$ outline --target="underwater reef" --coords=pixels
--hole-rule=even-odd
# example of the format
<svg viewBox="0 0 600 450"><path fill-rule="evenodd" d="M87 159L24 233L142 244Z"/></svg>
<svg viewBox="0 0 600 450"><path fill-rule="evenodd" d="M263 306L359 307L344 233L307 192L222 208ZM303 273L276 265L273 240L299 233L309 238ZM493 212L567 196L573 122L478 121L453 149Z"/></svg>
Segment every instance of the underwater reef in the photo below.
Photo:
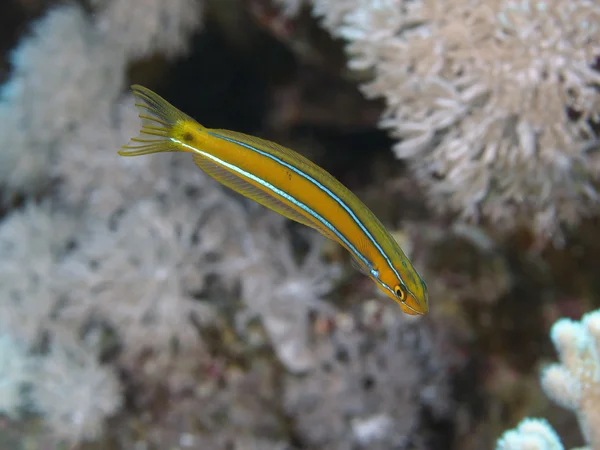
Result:
<svg viewBox="0 0 600 450"><path fill-rule="evenodd" d="M600 449L600 213L600 7L595 1L433 0L7 0L0 5L0 449L72 449L351 450ZM203 125L253 134L291 148L333 174L368 206L394 236L429 287L429 313L410 317L352 266L348 253L335 243L221 186L180 153L123 159L116 152L137 134L141 123L129 85L145 84Z"/></svg>

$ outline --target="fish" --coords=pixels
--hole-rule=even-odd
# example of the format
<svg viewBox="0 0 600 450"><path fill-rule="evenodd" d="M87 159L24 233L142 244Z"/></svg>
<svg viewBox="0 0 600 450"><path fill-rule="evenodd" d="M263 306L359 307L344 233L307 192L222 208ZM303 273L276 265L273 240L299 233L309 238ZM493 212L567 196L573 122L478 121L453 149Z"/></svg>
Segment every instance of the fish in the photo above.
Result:
<svg viewBox="0 0 600 450"><path fill-rule="evenodd" d="M131 88L142 124L140 132L118 151L119 155L128 157L168 152L190 152L195 163L201 170L227 187L292 220L316 230L326 237L338 243L350 253L354 266L373 281L382 292L397 303L406 315L424 315L430 310L426 285L399 245L372 211L353 193L329 173L297 152L267 140L230 130L207 128L146 87L134 84Z"/></svg>

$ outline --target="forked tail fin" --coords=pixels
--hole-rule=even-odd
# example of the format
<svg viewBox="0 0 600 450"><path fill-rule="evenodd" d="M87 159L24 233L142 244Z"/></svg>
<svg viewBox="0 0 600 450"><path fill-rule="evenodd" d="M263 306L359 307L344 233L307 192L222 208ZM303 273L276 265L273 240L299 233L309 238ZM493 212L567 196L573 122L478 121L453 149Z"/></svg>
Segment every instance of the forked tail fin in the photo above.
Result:
<svg viewBox="0 0 600 450"><path fill-rule="evenodd" d="M142 120L142 126L138 135L130 140L118 153L122 156L136 156L162 152L175 152L184 150L176 142L182 128L187 124L194 123L193 119L173 106L160 96L149 89L139 85L133 85L131 88L136 101L136 105L139 111L139 116Z"/></svg>

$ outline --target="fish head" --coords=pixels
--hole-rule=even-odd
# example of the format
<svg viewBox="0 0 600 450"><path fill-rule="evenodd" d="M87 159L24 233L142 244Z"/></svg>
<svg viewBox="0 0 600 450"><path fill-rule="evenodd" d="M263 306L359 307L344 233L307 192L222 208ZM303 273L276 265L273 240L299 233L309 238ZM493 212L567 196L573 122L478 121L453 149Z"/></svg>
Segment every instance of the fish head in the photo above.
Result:
<svg viewBox="0 0 600 450"><path fill-rule="evenodd" d="M429 305L428 294L426 285L407 259L400 260L400 264L392 266L389 270L373 271L371 275L374 280L381 290L389 297L399 304L404 313L410 315L423 315L428 313L429 309Z"/></svg>
<svg viewBox="0 0 600 450"><path fill-rule="evenodd" d="M418 295L408 290L404 284L400 283L393 288L394 294L392 298L398 303L405 314L412 315L423 315L427 313L429 309L427 292L425 285L422 293L421 291Z"/></svg>

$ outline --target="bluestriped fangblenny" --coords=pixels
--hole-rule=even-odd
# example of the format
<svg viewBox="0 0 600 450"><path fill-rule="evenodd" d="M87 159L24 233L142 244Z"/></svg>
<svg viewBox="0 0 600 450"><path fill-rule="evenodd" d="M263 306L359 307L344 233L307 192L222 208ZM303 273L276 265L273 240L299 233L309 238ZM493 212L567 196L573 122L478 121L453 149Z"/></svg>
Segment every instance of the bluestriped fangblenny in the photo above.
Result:
<svg viewBox="0 0 600 450"><path fill-rule="evenodd" d="M397 302L407 315L424 314L428 312L428 298L426 286L398 244L372 212L350 191L326 171L292 150L259 138L228 130L207 128L177 109L151 90L135 84L132 88L142 121L141 132L118 152L123 156L134 156L165 152L190 152L197 166L224 185L293 220L315 229L327 237L339 243L350 252L356 266L374 281L385 294Z"/></svg>

